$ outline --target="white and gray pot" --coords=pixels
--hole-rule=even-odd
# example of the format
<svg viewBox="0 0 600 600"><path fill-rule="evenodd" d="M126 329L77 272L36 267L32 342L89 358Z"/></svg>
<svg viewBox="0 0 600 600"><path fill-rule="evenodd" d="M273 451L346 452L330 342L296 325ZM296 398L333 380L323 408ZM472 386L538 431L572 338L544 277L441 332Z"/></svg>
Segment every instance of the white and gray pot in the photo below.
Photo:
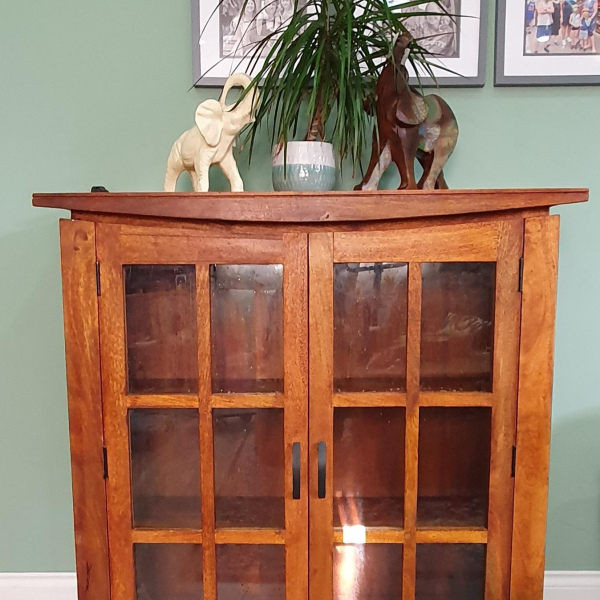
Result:
<svg viewBox="0 0 600 600"><path fill-rule="evenodd" d="M335 189L337 172L333 150L333 144L315 141L295 141L287 143L287 154L284 161L284 146L275 148L273 154L273 186L275 191L330 191Z"/></svg>

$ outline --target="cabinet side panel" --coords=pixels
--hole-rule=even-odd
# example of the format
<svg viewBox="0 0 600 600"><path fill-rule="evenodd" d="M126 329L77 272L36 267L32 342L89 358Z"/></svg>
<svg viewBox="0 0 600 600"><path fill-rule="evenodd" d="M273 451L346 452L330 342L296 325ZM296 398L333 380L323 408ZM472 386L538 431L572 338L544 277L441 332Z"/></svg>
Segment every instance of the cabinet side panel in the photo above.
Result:
<svg viewBox="0 0 600 600"><path fill-rule="evenodd" d="M61 258L68 400L76 555L76 564L79 600L109 600L109 578L105 482L104 481L102 411L95 257L95 226L92 222L61 220L60 224Z"/></svg>
<svg viewBox="0 0 600 600"><path fill-rule="evenodd" d="M517 461L516 465L511 596L511 600L542 600L543 595L550 439L552 390L559 226L559 216L525 219L523 292L517 435Z"/></svg>

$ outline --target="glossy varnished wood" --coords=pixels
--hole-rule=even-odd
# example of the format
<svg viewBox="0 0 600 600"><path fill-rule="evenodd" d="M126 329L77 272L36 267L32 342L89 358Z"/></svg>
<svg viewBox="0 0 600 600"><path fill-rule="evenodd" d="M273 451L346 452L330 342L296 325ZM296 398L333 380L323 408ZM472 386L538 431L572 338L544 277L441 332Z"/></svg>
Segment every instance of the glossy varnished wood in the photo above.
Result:
<svg viewBox="0 0 600 600"><path fill-rule="evenodd" d="M309 476L310 512L309 532L310 537L309 594L310 600L331 600L333 590L333 405L333 235L328 233L312 234L309 239L309 381L310 420L309 425ZM318 498L318 445L323 441L326 445L326 498Z"/></svg>
<svg viewBox="0 0 600 600"><path fill-rule="evenodd" d="M415 600L416 554L416 546L418 479L419 416L421 326L422 292L422 266L417 262L409 264L408 281L408 320L407 343L407 399L405 457L404 521L405 543L403 555L403 600Z"/></svg>
<svg viewBox="0 0 600 600"><path fill-rule="evenodd" d="M588 191L581 189L554 190L550 189L516 190L466 190L400 191L306 193L277 193L253 192L238 194L225 192L200 194L190 193L121 193L71 194L35 194L33 200L34 206L69 209L73 211L152 216L156 217L201 220L296 223L357 221L379 221L389 219L404 219L543 207L588 200Z"/></svg>
<svg viewBox="0 0 600 600"><path fill-rule="evenodd" d="M284 234L283 328L284 352L284 432L285 454L285 533L286 555L286 598L290 600L308 600L308 581L306 576L309 568L308 552L309 548L309 467L308 463L309 449L308 416L309 412L308 365L308 249L308 236L301 233ZM300 443L300 499L293 499L293 443Z"/></svg>
<svg viewBox="0 0 600 600"><path fill-rule="evenodd" d="M488 542L486 576L486 600L502 600L509 597L510 581L511 529L505 525L512 522L513 508L512 496L513 484L511 470L512 452L516 431L517 379L518 372L520 320L519 264L523 246L522 220L509 220L500 225L498 252L496 268L496 306L494 322L494 348L493 393L488 526Z"/></svg>
<svg viewBox="0 0 600 600"><path fill-rule="evenodd" d="M60 223L64 318L70 437L78 595L79 600L110 600L109 584L108 541L103 455L102 399L100 373L100 350L95 272L96 252L95 224L65 220Z"/></svg>
<svg viewBox="0 0 600 600"><path fill-rule="evenodd" d="M541 600L543 596L545 561L545 540L550 449L552 384L554 349L554 332L557 288L559 216L525 220L524 255L524 280L522 309L517 437L517 453L512 548L511 600Z"/></svg>
<svg viewBox="0 0 600 600"><path fill-rule="evenodd" d="M377 466L393 478L391 458L379 456L375 465L371 438L377 435L378 415L402 415L405 438L403 471L405 500L393 508L380 508L380 522L365 529L366 545L386 544L392 551L383 562L403 563L403 600L414 600L419 548L448 545L487 548L485 600L541 600L543 591L545 528L549 458L550 413L557 264L558 217L548 217L548 206L588 200L586 190L458 190L429 192L338 192L330 194L77 194L35 196L34 205L71 209L76 220L61 222L61 239L79 600L135 600L134 544L202 544L204 599L217 600L217 555L229 546L272 546L284 553L287 600L331 600L337 544L344 544L344 531L333 518L341 498L333 499L334 409L347 424L348 436L366 440L357 461L374 467L355 471L367 481L372 500L382 500L394 487L378 480ZM283 388L275 393L215 393L212 385L210 264L283 265L283 329ZM191 265L195 269L198 393L127 394L127 362L123 278L123 264ZM369 381L334 393L334 267L334 263L408 262L408 329L398 336L406 346L406 385L369 391ZM425 303L424 262L495 262L496 273L493 379L488 391L427 391L421 380L422 312L438 310L444 300ZM202 529L133 528L127 412L131 409L186 409L199 412L202 507ZM285 521L267 528L216 527L213 411L224 409L283 413ZM466 446L490 453L488 522L432 521L421 515L421 499L437 492L430 475L441 465L449 482L460 465L445 465L419 440L426 431L435 438L457 431ZM491 434L464 436L465 428L443 429L449 413L491 415ZM317 496L317 443L327 442L327 498ZM292 500L292 443L301 443L301 500ZM252 305L252 319L268 320L269 314L261 298ZM102 478L103 424L108 456L108 481ZM102 295L97 299L94 261L100 261ZM523 294L519 293L519 257L525 256ZM386 526L385 517L401 509L405 518ZM512 446L518 445L514 486L511 476ZM461 288L472 299L477 289L467 283ZM444 364L443 350L428 350L430 354ZM261 451L271 454L273 440L266 440ZM231 290L250 290L232 280ZM455 294L454 288L441 286L442 294ZM419 464L427 458L428 470L421 472ZM223 314L232 314L226 297ZM255 322L249 335L259 336ZM377 568L365 577L379 577ZM391 344L380 337L374 344Z"/></svg>
<svg viewBox="0 0 600 600"><path fill-rule="evenodd" d="M111 598L119 598L123 600L135 600L135 585L133 553L131 535L132 518L130 485L129 442L127 422L127 403L125 398L126 382L126 350L124 334L125 313L123 300L122 265L119 259L119 244L118 229L109 225L97 225L97 249L102 285L100 300L100 325L102 344L101 348L104 427L108 461L107 499L110 548Z"/></svg>

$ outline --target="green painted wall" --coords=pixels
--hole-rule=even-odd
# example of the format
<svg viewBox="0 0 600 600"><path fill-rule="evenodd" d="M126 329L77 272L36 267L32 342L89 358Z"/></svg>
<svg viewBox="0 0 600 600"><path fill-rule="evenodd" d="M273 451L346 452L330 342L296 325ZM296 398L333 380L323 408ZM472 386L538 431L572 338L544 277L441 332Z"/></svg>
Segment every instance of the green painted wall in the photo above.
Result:
<svg viewBox="0 0 600 600"><path fill-rule="evenodd" d="M85 191L98 183L114 191L153 191L161 189L165 159L172 142L189 124L196 104L216 91L188 90L191 78L189 1L127 0L56 0L52 2L3 0L0 21L0 322L0 571L69 571L74 569L57 223L58 213L30 207L32 192ZM548 569L600 570L600 320L597 315L600 293L596 257L600 250L597 220L600 216L600 88L494 89L491 60L485 89L444 91L461 124L461 140L447 173L452 187L486 188L501 187L590 186L593 200L588 205L563 208L562 229L548 553ZM241 167L249 189L268 189L271 180L266 139L251 170ZM394 175L386 183L394 186Z"/></svg>

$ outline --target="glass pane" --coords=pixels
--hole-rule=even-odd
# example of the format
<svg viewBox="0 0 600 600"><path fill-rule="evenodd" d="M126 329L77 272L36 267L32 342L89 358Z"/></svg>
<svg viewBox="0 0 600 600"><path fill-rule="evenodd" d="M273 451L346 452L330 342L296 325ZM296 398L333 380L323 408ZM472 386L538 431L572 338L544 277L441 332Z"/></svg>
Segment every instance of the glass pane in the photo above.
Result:
<svg viewBox="0 0 600 600"><path fill-rule="evenodd" d="M128 390L130 394L190 393L197 392L197 350L195 292L195 266L137 265L124 267L128 380Z"/></svg>
<svg viewBox="0 0 600 600"><path fill-rule="evenodd" d="M422 265L422 320L421 343L421 389L425 391L471 391L492 392L493 332L495 293L495 263L431 263Z"/></svg>
<svg viewBox="0 0 600 600"><path fill-rule="evenodd" d="M282 409L214 409L213 414L214 442L215 510L217 527L284 527L284 426Z"/></svg>
<svg viewBox="0 0 600 600"><path fill-rule="evenodd" d="M136 587L136 600L203 600L203 558L201 545L185 544L135 544L134 549Z"/></svg>
<svg viewBox="0 0 600 600"><path fill-rule="evenodd" d="M402 600L402 564L403 546L396 544L361 544L357 545L334 545L333 562L334 600Z"/></svg>
<svg viewBox="0 0 600 600"><path fill-rule="evenodd" d="M272 392L283 392L283 265L218 265L211 267L211 327L212 349L212 388L214 393L233 392L247 393Z"/></svg>
<svg viewBox="0 0 600 600"><path fill-rule="evenodd" d="M383 391L406 391L407 281L407 265L383 263L353 263L349 264L335 264L334 269L334 390L340 392Z"/></svg>
<svg viewBox="0 0 600 600"><path fill-rule="evenodd" d="M432 408L420 408L417 524L421 528L442 526L461 527L486 527L488 510L491 442L491 408Z"/></svg>
<svg viewBox="0 0 600 600"><path fill-rule="evenodd" d="M217 600L239 600L243 599L270 600L285 600L285 545L217 545Z"/></svg>
<svg viewBox="0 0 600 600"><path fill-rule="evenodd" d="M201 528L200 454L199 447L199 419L197 411L190 409L135 409L129 411L133 520L134 527L189 528Z"/></svg>
<svg viewBox="0 0 600 600"><path fill-rule="evenodd" d="M334 488L334 527L360 525L371 527L403 527L405 408L334 408L333 484Z"/></svg>
<svg viewBox="0 0 600 600"><path fill-rule="evenodd" d="M416 600L485 600L486 545L470 545L448 544L417 545Z"/></svg>

